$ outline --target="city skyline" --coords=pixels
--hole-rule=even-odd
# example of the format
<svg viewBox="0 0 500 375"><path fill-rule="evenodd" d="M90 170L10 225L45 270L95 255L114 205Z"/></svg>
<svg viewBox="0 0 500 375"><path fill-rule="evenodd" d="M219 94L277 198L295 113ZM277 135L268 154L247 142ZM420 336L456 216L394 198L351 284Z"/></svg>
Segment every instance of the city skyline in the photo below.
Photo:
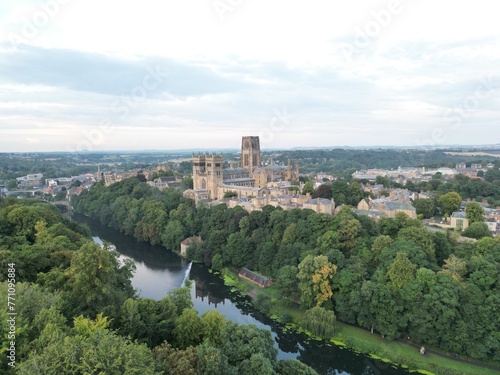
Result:
<svg viewBox="0 0 500 375"><path fill-rule="evenodd" d="M500 56L500 27L487 1L478 1L471 7L446 0L438 4L428 1L394 0L335 5L325 1L288 3L280 0L272 3L228 0L199 2L187 1L138 3L54 0L18 2L7 0L0 5L0 105L0 152L65 151L209 149L214 144L219 148L231 148L241 134L259 135L263 149L351 146L418 146L492 144L500 135L500 76L496 65Z"/></svg>

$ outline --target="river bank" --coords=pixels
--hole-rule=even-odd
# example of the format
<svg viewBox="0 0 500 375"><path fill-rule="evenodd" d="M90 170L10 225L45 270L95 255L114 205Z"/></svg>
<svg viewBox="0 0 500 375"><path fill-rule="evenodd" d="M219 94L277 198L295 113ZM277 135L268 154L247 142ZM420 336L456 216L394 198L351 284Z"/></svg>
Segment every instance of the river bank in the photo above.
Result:
<svg viewBox="0 0 500 375"><path fill-rule="evenodd" d="M371 358L384 362L387 366L396 365L408 369L412 372L418 372L424 374L449 375L494 375L500 373L500 368L488 363L482 363L466 359L454 358L434 348L426 347L426 354L421 356L419 349L421 345L410 341L406 342L389 341L367 330L337 321L337 332L329 341L338 346L344 346L359 353L367 355ZM239 278L235 272L225 268L221 274L225 284L233 289L250 298L255 307L272 319L287 325L288 329L305 333L314 339L323 340L327 339L316 337L301 327L304 314L297 303L291 303L280 298L276 289L271 286L264 289L246 280ZM377 368L382 370L381 366L377 363Z"/></svg>

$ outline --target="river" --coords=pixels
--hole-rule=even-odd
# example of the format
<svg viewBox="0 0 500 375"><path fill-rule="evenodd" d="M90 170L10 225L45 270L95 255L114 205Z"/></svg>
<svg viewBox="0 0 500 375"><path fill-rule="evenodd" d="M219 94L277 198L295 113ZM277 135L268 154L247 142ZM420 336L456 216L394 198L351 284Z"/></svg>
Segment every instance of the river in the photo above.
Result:
<svg viewBox="0 0 500 375"><path fill-rule="evenodd" d="M136 265L136 271L131 282L140 296L160 300L170 291L181 286L187 276L192 281L191 292L194 307L200 315L209 310L216 309L228 319L241 324L254 324L261 328L270 330L275 341L279 359L295 358L312 367L321 374L379 375L377 374L398 375L410 374L407 370L401 369L356 353L348 349L339 347L323 341L312 340L304 334L285 331L284 326L271 320L254 309L248 299L230 290L219 276L213 274L204 266L191 263L162 247L140 242L117 231L103 226L97 222L76 213L73 219L90 227L94 240L100 243L104 240L113 243L121 255L132 259Z"/></svg>

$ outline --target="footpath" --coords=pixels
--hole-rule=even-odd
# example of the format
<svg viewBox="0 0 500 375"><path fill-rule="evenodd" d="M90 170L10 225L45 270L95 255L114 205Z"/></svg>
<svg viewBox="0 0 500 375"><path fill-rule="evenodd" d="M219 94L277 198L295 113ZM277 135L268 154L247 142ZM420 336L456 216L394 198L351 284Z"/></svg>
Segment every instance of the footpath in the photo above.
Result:
<svg viewBox="0 0 500 375"><path fill-rule="evenodd" d="M430 349L425 348L425 352L424 356L431 354L444 358L451 359L458 362L469 364L488 369L500 372L500 366L489 365L469 359L465 358L461 358L455 354L444 354L440 352ZM415 343L410 340L399 339L398 341L403 344L406 344L415 348L418 350L423 346Z"/></svg>

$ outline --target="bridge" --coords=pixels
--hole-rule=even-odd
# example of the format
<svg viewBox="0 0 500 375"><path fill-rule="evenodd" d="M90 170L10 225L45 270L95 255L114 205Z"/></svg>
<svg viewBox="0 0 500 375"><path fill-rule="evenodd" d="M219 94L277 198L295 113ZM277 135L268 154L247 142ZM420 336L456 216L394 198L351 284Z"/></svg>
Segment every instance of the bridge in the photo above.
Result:
<svg viewBox="0 0 500 375"><path fill-rule="evenodd" d="M6 196L12 196L26 194L33 196L39 195L43 195L43 191L41 190L14 190L10 191L4 191L3 195L4 194Z"/></svg>

